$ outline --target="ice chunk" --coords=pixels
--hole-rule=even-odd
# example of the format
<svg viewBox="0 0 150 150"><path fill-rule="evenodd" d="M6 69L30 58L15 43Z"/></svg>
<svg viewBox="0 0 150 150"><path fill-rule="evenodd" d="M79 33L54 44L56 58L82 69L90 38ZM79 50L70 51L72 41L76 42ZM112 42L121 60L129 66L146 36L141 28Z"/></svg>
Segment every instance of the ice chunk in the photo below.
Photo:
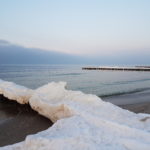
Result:
<svg viewBox="0 0 150 150"><path fill-rule="evenodd" d="M33 91L32 90L27 88L23 86L18 85L12 82L8 82L1 80L0 81L0 94L4 95L7 98L11 100L14 100L21 104L25 104L28 103L29 99L31 96Z"/></svg>
<svg viewBox="0 0 150 150"><path fill-rule="evenodd" d="M34 135L30 135L26 137L25 141L13 145L7 146L0 148L2 150L50 150L81 150L85 149L92 150L136 150L149 150L150 144L150 114L136 114L132 112L122 109L110 103L102 101L99 97L95 96L96 95L85 94L79 91L75 91L67 90L65 82L57 82L59 83L52 82L37 89L30 92L27 89L27 95L29 95L29 103L33 109L37 111L44 116L50 119L54 122L53 126L46 130L38 133ZM4 93L10 88L2 88L7 86L0 80L0 90ZM14 91L17 90L18 92L21 87L9 82L11 88L10 89L14 87ZM15 92L11 92L13 96Z"/></svg>
<svg viewBox="0 0 150 150"><path fill-rule="evenodd" d="M67 105L67 103L63 102L63 98L65 99L67 92L64 87L66 86L66 83L64 82L55 83L53 82L46 85L35 90L32 96L29 101L30 104L32 108L41 114L50 119L54 122L62 118L69 117L73 115L73 111ZM66 100L67 102L67 99Z"/></svg>

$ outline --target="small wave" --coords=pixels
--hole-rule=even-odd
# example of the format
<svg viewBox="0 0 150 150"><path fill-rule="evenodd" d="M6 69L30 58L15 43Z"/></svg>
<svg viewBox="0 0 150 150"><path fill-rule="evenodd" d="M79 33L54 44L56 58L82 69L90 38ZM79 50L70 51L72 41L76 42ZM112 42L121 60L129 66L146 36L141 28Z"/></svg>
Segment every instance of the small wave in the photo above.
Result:
<svg viewBox="0 0 150 150"><path fill-rule="evenodd" d="M108 94L104 94L98 95L99 97L104 98L108 97L117 96L129 94L132 94L142 92L149 90L150 90L150 88L138 88L140 89L136 89L129 91L117 92Z"/></svg>
<svg viewBox="0 0 150 150"><path fill-rule="evenodd" d="M130 84L141 82L150 81L150 78L146 79L137 80L125 81L120 81L109 83L103 83L103 85L117 85Z"/></svg>
<svg viewBox="0 0 150 150"><path fill-rule="evenodd" d="M62 73L60 74L55 74L55 76L77 76L82 74L84 73L63 73L65 74Z"/></svg>

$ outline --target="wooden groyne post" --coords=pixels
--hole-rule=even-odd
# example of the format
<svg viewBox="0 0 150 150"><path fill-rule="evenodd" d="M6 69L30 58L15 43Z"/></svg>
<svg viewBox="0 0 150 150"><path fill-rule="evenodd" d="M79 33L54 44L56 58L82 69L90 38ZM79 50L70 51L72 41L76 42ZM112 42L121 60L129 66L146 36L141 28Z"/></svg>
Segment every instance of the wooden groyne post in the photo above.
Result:
<svg viewBox="0 0 150 150"><path fill-rule="evenodd" d="M82 70L108 70L121 71L150 71L150 68L149 67L145 68L147 67L83 67Z"/></svg>

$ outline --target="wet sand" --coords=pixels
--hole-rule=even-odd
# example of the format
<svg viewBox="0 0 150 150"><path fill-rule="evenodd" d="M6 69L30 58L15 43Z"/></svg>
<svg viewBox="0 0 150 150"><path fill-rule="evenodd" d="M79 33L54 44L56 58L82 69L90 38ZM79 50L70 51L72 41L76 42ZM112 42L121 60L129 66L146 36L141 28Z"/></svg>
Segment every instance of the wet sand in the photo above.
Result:
<svg viewBox="0 0 150 150"><path fill-rule="evenodd" d="M26 104L27 105L21 105L14 101L11 101L1 95L0 96L0 146L3 146L19 142L24 140L26 136L30 134L34 134L38 132L46 129L52 126L52 122L48 119L40 115L36 112L32 110L30 106Z"/></svg>
<svg viewBox="0 0 150 150"><path fill-rule="evenodd" d="M136 113L146 113L150 114L150 102L147 102L143 103L132 104L124 105L119 105L121 108L129 110Z"/></svg>
<svg viewBox="0 0 150 150"><path fill-rule="evenodd" d="M117 95L106 97L101 98L105 101L107 101L119 106L120 107L136 113L149 113L150 115L150 90L144 90L144 91L127 94Z"/></svg>
<svg viewBox="0 0 150 150"><path fill-rule="evenodd" d="M1 95L0 96L0 146L3 146L16 143L24 140L26 136L30 134L34 134L38 132L46 129L51 126L52 126L53 123L48 119L38 114L37 112L33 111L29 105L21 105L14 101L9 100ZM103 98L104 101L109 101L125 109L132 111L136 113L150 113L150 93L147 93L145 100L143 96L146 93L137 93L139 94L134 93L136 94L131 94L109 97ZM139 103L138 99L136 102L136 100L138 96L142 98L142 99Z"/></svg>
<svg viewBox="0 0 150 150"><path fill-rule="evenodd" d="M145 91L131 93L127 94L115 95L107 97L102 97L103 100L106 101L110 102L116 105L122 105L120 106L124 105L137 104L148 103L149 105L150 101L150 90L143 90Z"/></svg>

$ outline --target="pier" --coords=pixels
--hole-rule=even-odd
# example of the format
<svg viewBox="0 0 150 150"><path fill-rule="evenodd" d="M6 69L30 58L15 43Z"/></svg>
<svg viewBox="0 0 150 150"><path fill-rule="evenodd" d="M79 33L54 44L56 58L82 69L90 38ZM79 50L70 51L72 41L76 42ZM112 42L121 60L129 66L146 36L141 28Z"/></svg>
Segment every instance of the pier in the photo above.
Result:
<svg viewBox="0 0 150 150"><path fill-rule="evenodd" d="M150 67L142 66L137 66L133 67L83 67L82 70L105 70L120 71L150 71Z"/></svg>

